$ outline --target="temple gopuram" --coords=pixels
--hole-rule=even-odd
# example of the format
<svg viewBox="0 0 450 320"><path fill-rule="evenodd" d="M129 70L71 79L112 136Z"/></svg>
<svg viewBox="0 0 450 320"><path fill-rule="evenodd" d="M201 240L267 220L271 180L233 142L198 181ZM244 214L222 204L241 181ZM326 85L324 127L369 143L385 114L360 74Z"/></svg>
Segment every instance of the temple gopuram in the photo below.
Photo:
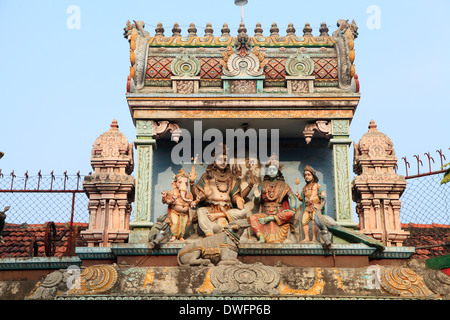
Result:
<svg viewBox="0 0 450 320"><path fill-rule="evenodd" d="M409 234L400 225L401 196L406 187L406 179L395 172L397 161L393 142L374 121L369 123L367 133L354 143L350 138L350 126L361 98L359 82L354 63L358 28L354 20L338 20L335 31L322 22L316 36L308 22L300 32L290 23L284 33L274 22L265 36L259 22L252 31L242 22L234 35L226 24L216 31L209 23L201 35L193 22L184 34L177 22L170 29L159 23L155 30L147 30L143 21L128 22L123 32L130 49L130 71L126 84L126 100L137 135L130 140L122 134L116 120L94 142L90 161L95 172L84 178L83 186L89 199L89 226L80 233L86 245L75 247L75 257L66 264L79 266L79 276L68 287L68 267L53 270L30 290L25 299L83 300L88 299L136 300L299 299L447 299L450 293L448 276L424 263L409 259L416 249L403 245Z"/></svg>

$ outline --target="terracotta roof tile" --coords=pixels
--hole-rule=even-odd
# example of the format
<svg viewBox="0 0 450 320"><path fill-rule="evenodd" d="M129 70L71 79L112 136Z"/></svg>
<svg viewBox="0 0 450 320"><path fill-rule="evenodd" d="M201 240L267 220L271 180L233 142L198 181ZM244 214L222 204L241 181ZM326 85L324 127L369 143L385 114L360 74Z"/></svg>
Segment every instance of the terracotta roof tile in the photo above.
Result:
<svg viewBox="0 0 450 320"><path fill-rule="evenodd" d="M30 225L26 224L6 224L2 234L5 244L0 244L0 258L9 257L27 257L32 251L30 247L34 240L38 246L38 256L45 256L44 239L45 229L45 225L33 224ZM56 241L56 245L55 256L64 256L68 247L69 225L68 223L55 223L58 237L62 238L58 241ZM80 229L80 231L87 228L87 223L74 223L73 226ZM76 246L85 245L84 243L80 243Z"/></svg>

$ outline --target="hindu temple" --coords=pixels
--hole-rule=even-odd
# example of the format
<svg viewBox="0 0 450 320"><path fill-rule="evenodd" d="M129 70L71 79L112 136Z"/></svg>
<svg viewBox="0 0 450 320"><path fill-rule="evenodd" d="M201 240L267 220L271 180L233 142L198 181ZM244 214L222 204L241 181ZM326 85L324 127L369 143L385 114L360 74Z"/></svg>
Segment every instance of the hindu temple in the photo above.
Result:
<svg viewBox="0 0 450 320"><path fill-rule="evenodd" d="M89 225L80 235L87 245L74 248L81 270L79 282L69 289L63 285L67 279L66 269L55 270L33 288L27 299L180 299L260 298L265 299L406 299L448 297L450 284L433 270L408 261L416 248L403 245L409 234L400 225L401 196L406 187L405 178L395 172L397 159L393 142L373 120L369 125L367 133L354 143L350 138L350 126L361 98L360 85L354 63L358 29L355 21L338 20L334 31L323 22L315 32L308 22L301 29L290 23L284 31L274 22L266 35L259 23L252 29L242 22L234 35L226 23L221 26L206 25L201 34L193 22L186 31L176 23L149 30L142 21L127 22L123 35L129 48L130 70L126 83L126 100L137 134L129 140L120 131L120 123L114 120L94 141L91 156L92 174L84 178L83 186L89 199Z"/></svg>

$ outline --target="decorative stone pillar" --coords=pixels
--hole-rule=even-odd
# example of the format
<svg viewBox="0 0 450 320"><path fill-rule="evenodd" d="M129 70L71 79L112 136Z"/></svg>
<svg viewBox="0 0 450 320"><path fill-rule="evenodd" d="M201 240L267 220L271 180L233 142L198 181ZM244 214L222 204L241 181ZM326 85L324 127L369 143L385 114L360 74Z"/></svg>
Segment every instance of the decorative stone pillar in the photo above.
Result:
<svg viewBox="0 0 450 320"><path fill-rule="evenodd" d="M125 242L129 235L130 226L129 224L131 209L131 203L134 197L134 179L131 175L134 165L132 144L128 143L127 139L123 133L119 132L117 121L113 120L110 130L104 133L97 138L93 146L91 160L91 164L94 172L91 176L86 176L83 182L83 187L89 198L88 208L90 214L89 225L88 229L81 232L81 236L88 242L88 246L92 247L96 246L105 247L109 247L112 242Z"/></svg>
<svg viewBox="0 0 450 320"><path fill-rule="evenodd" d="M394 172L397 160L391 139L386 135L378 131L377 126L374 121L370 121L369 130L361 139L358 144L354 144L355 148L353 170L357 175L352 183L353 199L356 203L356 210L359 217L361 231L369 235L382 242L387 246L401 246L404 241L409 236L409 232L401 230L401 226L399 214L401 206L400 198L406 187L406 181L404 177L399 175Z"/></svg>
<svg viewBox="0 0 450 320"><path fill-rule="evenodd" d="M134 144L137 150L136 190L135 196L134 220L130 224L132 230L129 241L131 243L136 243L147 242L148 234L153 225L152 218L153 174L153 158L156 147L156 140L168 131L173 132L179 130L178 125L165 121L156 122L152 120L138 120L136 122L136 137Z"/></svg>
<svg viewBox="0 0 450 320"><path fill-rule="evenodd" d="M329 143L329 147L332 151L333 180L334 196L335 220L342 226L350 228L354 228L358 225L353 219L352 199L351 188L351 177L349 153L349 147L352 141L349 137L349 120L331 120L331 133L332 137Z"/></svg>
<svg viewBox="0 0 450 320"><path fill-rule="evenodd" d="M135 204L134 211L134 220L129 224L132 229L129 241L131 243L141 242L141 238L145 238L150 229L153 225L151 218L152 195L153 189L152 179L153 173L153 154L156 147L156 141L153 137L154 133L154 122L150 120L136 120L136 139L134 140L134 144L137 151L136 156L137 160L136 181Z"/></svg>

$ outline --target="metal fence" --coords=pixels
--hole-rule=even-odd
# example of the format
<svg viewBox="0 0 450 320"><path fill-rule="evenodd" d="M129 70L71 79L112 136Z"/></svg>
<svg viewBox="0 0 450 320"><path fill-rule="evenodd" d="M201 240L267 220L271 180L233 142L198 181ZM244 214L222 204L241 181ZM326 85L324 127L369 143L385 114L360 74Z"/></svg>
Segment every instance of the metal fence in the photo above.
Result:
<svg viewBox="0 0 450 320"><path fill-rule="evenodd" d="M19 176L13 171L8 174L0 172L0 210L7 206L11 206L7 214L7 223L12 224L41 224L51 221L56 223L81 222L89 222L88 203L88 199L82 187L83 176L79 173L71 175L66 172L60 175L56 175L52 172L47 175L42 175L40 171L35 175L28 174L28 170L24 175Z"/></svg>
<svg viewBox="0 0 450 320"><path fill-rule="evenodd" d="M440 183L445 173L438 173L440 174L435 174L418 177L411 179L407 179L407 187L401 198L402 204L400 213L401 223L427 224L441 224L450 225L450 184L441 185Z"/></svg>
<svg viewBox="0 0 450 320"><path fill-rule="evenodd" d="M419 258L430 258L450 254L450 183L446 184L441 184L445 171L443 168L446 158L441 149L436 151L439 157L437 162L430 153L426 153L422 156L424 162L418 154L413 156L412 166L405 156L399 164L404 166L405 177L407 181L407 187L401 198L402 204L400 215L403 229L410 231L410 236L404 243L405 246L412 246L416 248L415 256Z"/></svg>
<svg viewBox="0 0 450 320"><path fill-rule="evenodd" d="M402 157L404 167L405 177L407 181L407 187L401 198L402 204L400 215L401 223L428 224L439 224L450 225L450 184L441 184L445 171L442 167L446 158L441 149L436 151L440 159L437 163L430 153L424 153L424 162L419 155L414 155L413 168L406 157Z"/></svg>

